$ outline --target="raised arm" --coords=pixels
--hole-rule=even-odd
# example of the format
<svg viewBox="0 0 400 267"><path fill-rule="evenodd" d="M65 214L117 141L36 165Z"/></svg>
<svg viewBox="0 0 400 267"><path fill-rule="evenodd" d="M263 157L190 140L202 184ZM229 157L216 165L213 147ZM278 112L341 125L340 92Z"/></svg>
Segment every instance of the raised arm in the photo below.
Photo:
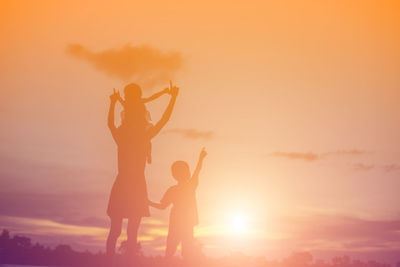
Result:
<svg viewBox="0 0 400 267"><path fill-rule="evenodd" d="M119 95L119 93L116 93L114 88L114 91L112 95L110 95L110 105L108 115L108 126L110 130L112 135L115 142L117 142L116 135L116 131L117 131L114 120L114 115L115 105L118 99Z"/></svg>
<svg viewBox="0 0 400 267"><path fill-rule="evenodd" d="M199 181L199 174L202 167L203 160L207 154L207 151L206 153L205 149L204 147L200 153L198 162L196 167L194 171L191 179L190 182L193 186L195 189L198 185Z"/></svg>
<svg viewBox="0 0 400 267"><path fill-rule="evenodd" d="M172 113L173 108L175 104L176 100L179 90L179 88L175 87L174 86L171 90L171 98L169 103L161 119L152 127L150 129L148 133L150 139L151 139L158 134L168 121Z"/></svg>
<svg viewBox="0 0 400 267"><path fill-rule="evenodd" d="M161 91L154 94L147 98L142 98L142 101L145 103L152 101L169 92L169 90L170 89L166 88L165 89Z"/></svg>

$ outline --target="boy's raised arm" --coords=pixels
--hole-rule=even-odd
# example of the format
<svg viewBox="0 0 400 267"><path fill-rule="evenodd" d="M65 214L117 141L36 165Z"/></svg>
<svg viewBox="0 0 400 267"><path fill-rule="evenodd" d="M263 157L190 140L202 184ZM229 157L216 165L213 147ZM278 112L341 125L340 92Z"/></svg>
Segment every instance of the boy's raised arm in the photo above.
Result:
<svg viewBox="0 0 400 267"><path fill-rule="evenodd" d="M157 135L160 131L165 125L168 121L172 113L173 108L176 101L177 95L179 91L179 88L175 87L174 86L171 90L171 98L169 103L161 119L150 129L148 134L150 139Z"/></svg>
<svg viewBox="0 0 400 267"><path fill-rule="evenodd" d="M170 89L166 88L165 89L150 96L151 97L144 98L142 99L144 103L146 103L152 101L169 92L169 90Z"/></svg>
<svg viewBox="0 0 400 267"><path fill-rule="evenodd" d="M206 153L205 149L204 147L200 153L198 162L196 167L193 173L191 180L191 182L195 188L198 186L199 180L199 174L202 167L203 160L207 154L207 151Z"/></svg>

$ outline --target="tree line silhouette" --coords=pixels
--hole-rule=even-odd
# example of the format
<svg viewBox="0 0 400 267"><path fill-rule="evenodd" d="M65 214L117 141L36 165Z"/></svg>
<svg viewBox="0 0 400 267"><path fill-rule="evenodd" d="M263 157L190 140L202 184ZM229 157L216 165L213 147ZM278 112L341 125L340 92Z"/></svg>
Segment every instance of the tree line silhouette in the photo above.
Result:
<svg viewBox="0 0 400 267"><path fill-rule="evenodd" d="M228 266L237 267L245 267L249 266L258 267L394 267L389 264L372 261L366 261L354 260L347 256L334 257L329 261L315 260L310 252L294 252L289 256L279 261L273 260L268 260L263 257L253 257L247 256L239 252L233 252L223 257L217 258L212 258L201 255L195 259L187 260L176 257L167 260L161 256L151 257L140 254L137 265L145 267L171 266L182 267L193 266L224 267ZM9 231L4 229L0 236L0 264L36 265L41 266L105 266L106 255L102 252L94 253L87 251L83 252L75 251L69 245L63 244L58 245L53 248L37 243L32 243L31 239L27 237L18 235L11 236ZM123 246L117 258L117 266L122 266L123 256L122 258ZM395 265L395 267L400 267L400 262Z"/></svg>

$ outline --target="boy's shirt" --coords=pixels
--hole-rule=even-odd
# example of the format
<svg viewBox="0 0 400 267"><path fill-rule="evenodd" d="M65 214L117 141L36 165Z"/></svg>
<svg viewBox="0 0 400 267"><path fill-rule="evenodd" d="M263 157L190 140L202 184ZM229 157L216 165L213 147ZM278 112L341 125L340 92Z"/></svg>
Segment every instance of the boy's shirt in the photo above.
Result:
<svg viewBox="0 0 400 267"><path fill-rule="evenodd" d="M160 202L163 204L174 204L171 210L170 219L170 224L181 224L193 226L198 224L198 216L196 198L196 185L190 179L189 181L172 186L167 190Z"/></svg>

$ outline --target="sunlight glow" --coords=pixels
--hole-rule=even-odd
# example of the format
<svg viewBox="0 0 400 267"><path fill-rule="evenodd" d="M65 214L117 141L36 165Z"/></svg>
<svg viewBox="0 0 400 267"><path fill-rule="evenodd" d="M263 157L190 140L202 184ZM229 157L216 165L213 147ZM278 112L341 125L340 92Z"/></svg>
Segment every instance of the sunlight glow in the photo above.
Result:
<svg viewBox="0 0 400 267"><path fill-rule="evenodd" d="M236 235L241 235L246 233L249 229L249 219L247 215L245 213L241 212L235 212L231 214L230 219L230 233Z"/></svg>

